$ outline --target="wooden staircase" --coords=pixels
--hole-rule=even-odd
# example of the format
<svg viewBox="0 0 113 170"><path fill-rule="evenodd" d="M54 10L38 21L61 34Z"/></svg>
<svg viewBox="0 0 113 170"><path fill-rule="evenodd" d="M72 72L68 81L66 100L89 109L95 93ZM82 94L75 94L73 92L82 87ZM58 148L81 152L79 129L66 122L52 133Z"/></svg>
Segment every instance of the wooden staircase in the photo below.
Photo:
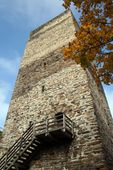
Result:
<svg viewBox="0 0 113 170"><path fill-rule="evenodd" d="M74 136L73 127L74 124L73 123L66 115L62 113L57 113L54 118L46 118L45 120L35 123L30 123L30 125L26 131L23 134L8 150L3 156L0 160L0 170L26 170L30 167L28 167L28 163L32 160L34 154L37 153L41 146L45 145L46 146L50 145L51 147L50 143L54 144L59 142L64 143L65 141L72 140L73 136Z"/></svg>

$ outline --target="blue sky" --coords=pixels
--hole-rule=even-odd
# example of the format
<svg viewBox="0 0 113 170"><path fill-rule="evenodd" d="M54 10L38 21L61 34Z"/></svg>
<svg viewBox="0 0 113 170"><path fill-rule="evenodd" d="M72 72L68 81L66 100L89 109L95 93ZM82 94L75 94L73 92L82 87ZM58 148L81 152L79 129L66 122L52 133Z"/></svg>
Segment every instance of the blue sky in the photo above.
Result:
<svg viewBox="0 0 113 170"><path fill-rule="evenodd" d="M26 43L28 39L30 31L31 31L59 14L64 11L64 9L61 4L62 4L62 0L40 0L42 1L36 0L0 0L0 128L3 128L4 123L7 113L14 86L14 85L18 71L19 64L25 48ZM112 102L113 94L113 86L105 86L105 90L111 110L111 111L113 115L113 106ZM77 19L78 21L78 17L77 12L74 12Z"/></svg>

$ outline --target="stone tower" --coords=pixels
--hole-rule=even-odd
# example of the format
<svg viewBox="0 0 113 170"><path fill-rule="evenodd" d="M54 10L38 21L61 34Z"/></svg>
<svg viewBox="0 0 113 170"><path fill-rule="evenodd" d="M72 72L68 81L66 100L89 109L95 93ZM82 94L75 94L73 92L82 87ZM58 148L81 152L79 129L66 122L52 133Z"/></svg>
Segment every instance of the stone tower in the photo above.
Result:
<svg viewBox="0 0 113 170"><path fill-rule="evenodd" d="M98 88L90 71L81 69L81 66L70 60L65 60L61 51L62 47L66 45L73 40L75 31L79 28L70 11L65 11L64 13L31 32L30 37L25 50L24 56L22 60L10 105L5 125L2 142L2 147L5 152L18 138L19 138L29 125L29 122L37 120L44 120L46 116L52 117L57 113L61 112L66 114L74 123L74 137L70 143L64 144L58 146L56 145L50 146L40 149L40 156L36 156L30 163L30 170L102 170L113 170L113 122L101 84Z"/></svg>

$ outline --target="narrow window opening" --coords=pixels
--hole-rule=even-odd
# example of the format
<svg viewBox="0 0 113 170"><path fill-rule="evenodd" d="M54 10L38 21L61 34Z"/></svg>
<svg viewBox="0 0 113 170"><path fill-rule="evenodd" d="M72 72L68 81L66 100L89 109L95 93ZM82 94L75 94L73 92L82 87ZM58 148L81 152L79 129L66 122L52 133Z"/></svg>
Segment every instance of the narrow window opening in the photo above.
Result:
<svg viewBox="0 0 113 170"><path fill-rule="evenodd" d="M46 62L44 62L44 67L46 67Z"/></svg>
<svg viewBox="0 0 113 170"><path fill-rule="evenodd" d="M44 92L45 88L44 84L42 87L42 94Z"/></svg>

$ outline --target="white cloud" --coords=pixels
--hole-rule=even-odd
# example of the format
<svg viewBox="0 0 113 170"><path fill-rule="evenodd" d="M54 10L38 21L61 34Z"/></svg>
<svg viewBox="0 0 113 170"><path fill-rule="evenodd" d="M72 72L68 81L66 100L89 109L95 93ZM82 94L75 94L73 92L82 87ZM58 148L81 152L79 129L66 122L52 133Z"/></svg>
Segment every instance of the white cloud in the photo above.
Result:
<svg viewBox="0 0 113 170"><path fill-rule="evenodd" d="M1 81L3 82L0 82L0 128L3 127L6 117L8 109L9 103L7 101L7 96L10 90L10 89L9 85L5 82Z"/></svg>
<svg viewBox="0 0 113 170"><path fill-rule="evenodd" d="M16 75L18 70L19 60L20 62L20 57L16 56L14 59L14 57L12 58L0 57L0 68L6 72L12 74L12 75Z"/></svg>

